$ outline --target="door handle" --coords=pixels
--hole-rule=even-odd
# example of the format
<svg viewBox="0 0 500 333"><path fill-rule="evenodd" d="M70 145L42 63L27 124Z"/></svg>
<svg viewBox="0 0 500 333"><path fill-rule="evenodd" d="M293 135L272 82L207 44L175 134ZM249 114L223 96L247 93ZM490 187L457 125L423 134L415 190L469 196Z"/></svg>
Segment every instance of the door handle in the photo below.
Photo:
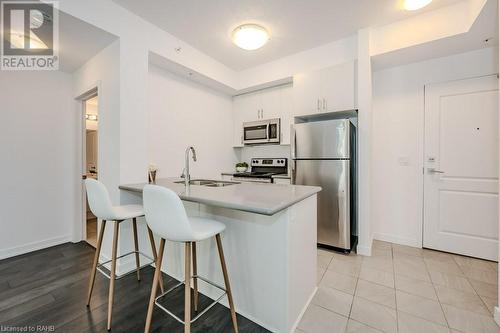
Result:
<svg viewBox="0 0 500 333"><path fill-rule="evenodd" d="M428 168L428 172L430 173L439 174L443 174L446 172L439 170L434 169L436 168Z"/></svg>

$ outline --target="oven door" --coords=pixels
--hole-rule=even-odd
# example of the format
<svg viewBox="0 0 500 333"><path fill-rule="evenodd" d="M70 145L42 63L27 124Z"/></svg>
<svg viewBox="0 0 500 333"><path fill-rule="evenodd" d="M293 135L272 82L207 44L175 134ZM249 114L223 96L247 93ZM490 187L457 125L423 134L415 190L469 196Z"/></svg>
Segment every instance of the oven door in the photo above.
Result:
<svg viewBox="0 0 500 333"><path fill-rule="evenodd" d="M251 145L253 144L280 143L280 119L270 119L272 120L267 120L251 122L247 122L243 124L243 143Z"/></svg>

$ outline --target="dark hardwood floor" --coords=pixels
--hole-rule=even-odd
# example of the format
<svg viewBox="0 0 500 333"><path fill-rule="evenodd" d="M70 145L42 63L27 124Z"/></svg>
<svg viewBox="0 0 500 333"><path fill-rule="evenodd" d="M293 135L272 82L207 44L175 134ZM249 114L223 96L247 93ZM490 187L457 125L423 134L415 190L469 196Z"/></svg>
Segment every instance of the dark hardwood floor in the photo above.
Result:
<svg viewBox="0 0 500 333"><path fill-rule="evenodd" d="M110 281L98 272L90 307L85 306L89 274L95 250L85 242L75 244L68 243L0 261L0 325L7 327L34 327L33 332L50 332L51 326L55 332L106 332L108 286ZM137 282L135 273L116 281L112 332L143 332L154 269L150 267L141 270L141 281ZM232 332L230 312L226 307L218 304L193 324L192 332ZM152 332L183 332L183 325L155 307L153 318ZM166 306L179 316L183 311L183 287L166 297ZM270 332L238 314L238 321L240 332ZM178 281L164 274L164 282L168 288ZM211 301L206 297L202 296L200 311ZM49 326L48 330L43 330L44 325Z"/></svg>

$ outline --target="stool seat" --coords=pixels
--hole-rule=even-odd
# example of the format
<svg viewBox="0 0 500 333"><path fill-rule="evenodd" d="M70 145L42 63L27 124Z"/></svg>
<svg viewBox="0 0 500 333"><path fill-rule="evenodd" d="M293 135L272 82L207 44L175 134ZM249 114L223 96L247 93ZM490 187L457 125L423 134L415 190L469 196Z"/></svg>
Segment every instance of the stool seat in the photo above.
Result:
<svg viewBox="0 0 500 333"><path fill-rule="evenodd" d="M188 217L190 223L192 228L192 237L188 237L191 239L186 239L182 240L176 239L173 241L192 242L201 241L213 237L218 234L225 230L225 225L217 221L211 219L199 217Z"/></svg>
<svg viewBox="0 0 500 333"><path fill-rule="evenodd" d="M113 206L112 209L113 216L103 217L102 218L102 219L111 220L124 220L131 219L131 218L144 216L144 213L142 205L123 205L119 206Z"/></svg>

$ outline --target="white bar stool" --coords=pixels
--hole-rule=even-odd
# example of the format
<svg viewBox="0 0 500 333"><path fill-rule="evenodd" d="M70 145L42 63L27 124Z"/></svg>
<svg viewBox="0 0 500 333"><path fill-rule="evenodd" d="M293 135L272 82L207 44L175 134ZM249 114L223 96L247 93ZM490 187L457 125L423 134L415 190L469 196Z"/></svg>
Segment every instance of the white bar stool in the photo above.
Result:
<svg viewBox="0 0 500 333"><path fill-rule="evenodd" d="M156 261L157 255L152 231L148 228L148 232L153 256L153 259L138 250L137 225L136 218L144 216L143 207L140 205L134 205L112 206L109 194L105 186L100 182L90 178L86 178L85 183L89 205L92 212L98 219L102 219L99 235L89 283L89 287L87 301L87 306L89 306L95 280L96 270L100 272L105 276L110 279L110 283L108 301L108 313L107 330L111 330L112 309L113 305L115 280L119 279L135 271L133 270L117 277L116 276L116 260L135 253L137 281L140 281L140 269L150 265ZM117 256L117 249L120 223L128 219L132 219L135 250L119 256ZM112 259L98 264L106 223L108 221L115 221L112 248ZM151 260L149 262L140 266L139 254ZM111 262L111 269L109 274L102 270L102 267ZM159 284L163 293L163 282L161 276L154 282Z"/></svg>
<svg viewBox="0 0 500 333"><path fill-rule="evenodd" d="M161 237L155 272L145 326L145 333L150 333L153 310L155 304L161 309L183 324L185 333L190 333L191 324L199 318L213 306L218 303L223 296L227 294L234 332L238 333L238 326L222 245L220 234L225 229L225 225L217 221L205 218L193 217L188 217L182 202L176 193L166 188L153 185L145 185L143 193L144 210L148 227L156 234ZM161 275L161 268L166 238L170 241L185 243L185 274L184 281L164 292L156 298L157 284ZM202 277L197 274L196 253L196 242L208 239L215 236L225 284L225 289L218 285ZM191 320L191 278L193 279L194 295L194 308L197 312L198 302L198 292L197 279L202 280L225 292L218 299ZM180 319L160 304L158 300L183 284L185 285L185 293L184 320ZM193 275L191 275L191 259L193 266Z"/></svg>

